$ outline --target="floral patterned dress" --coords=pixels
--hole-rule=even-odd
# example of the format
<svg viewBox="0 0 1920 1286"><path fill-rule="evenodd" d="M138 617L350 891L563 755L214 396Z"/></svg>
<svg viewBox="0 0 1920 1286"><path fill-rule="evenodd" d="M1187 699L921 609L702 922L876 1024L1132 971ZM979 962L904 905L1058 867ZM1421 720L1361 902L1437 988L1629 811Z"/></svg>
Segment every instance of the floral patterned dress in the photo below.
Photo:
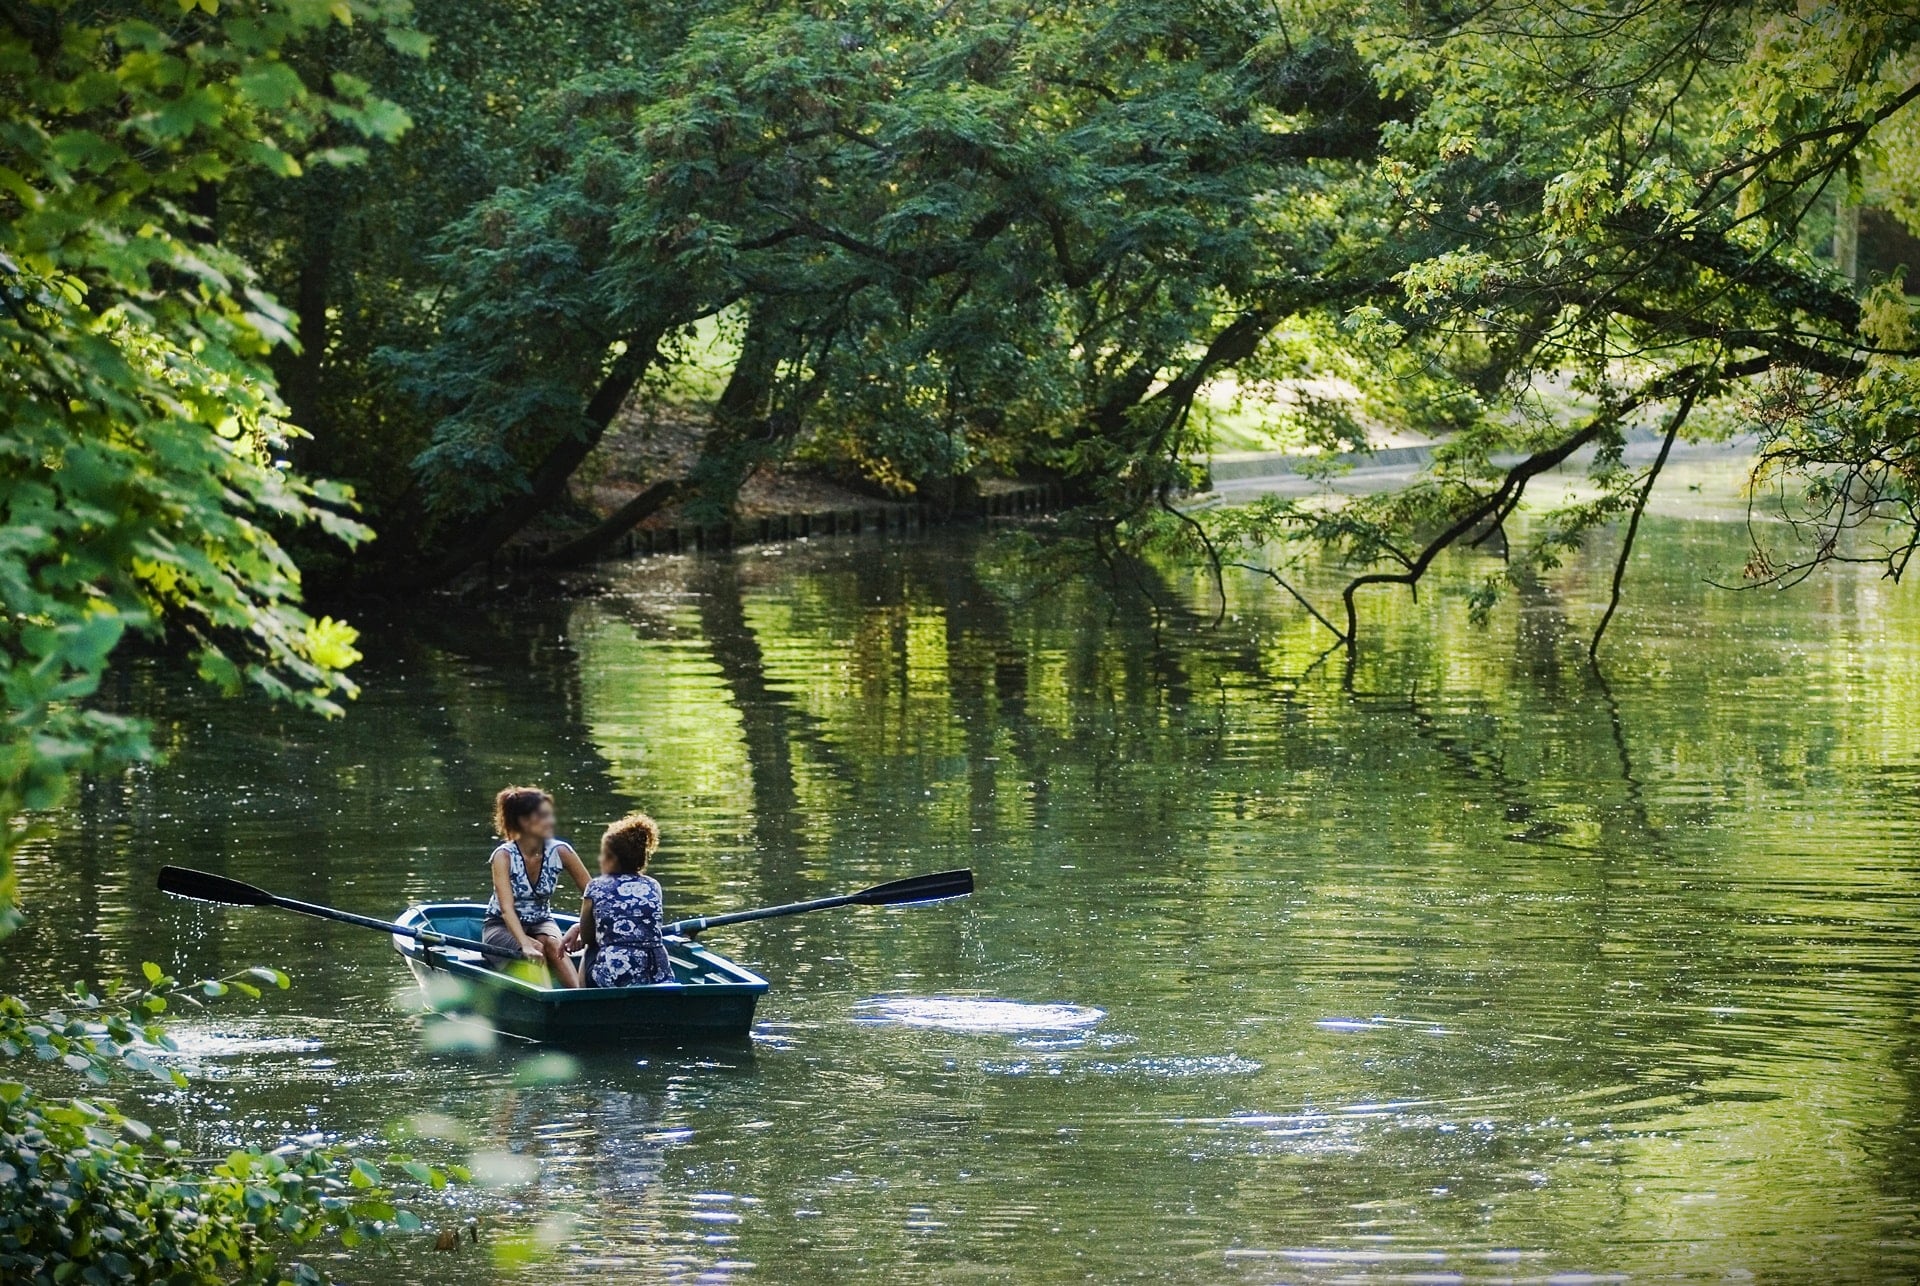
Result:
<svg viewBox="0 0 1920 1286"><path fill-rule="evenodd" d="M569 847L566 841L553 838L545 841L541 863L537 876L529 878L524 857L513 842L503 842L489 855L489 863L504 853L515 912L523 928L529 933L538 933L542 925L551 927L553 919L551 904L554 892L563 870L562 850ZM486 925L504 925L504 919L499 897L497 891L490 894L485 917Z"/></svg>
<svg viewBox="0 0 1920 1286"><path fill-rule="evenodd" d="M662 891L656 880L642 874L597 875L588 885L583 896L592 903L596 946L589 972L593 987L627 987L671 981L674 975L662 938Z"/></svg>

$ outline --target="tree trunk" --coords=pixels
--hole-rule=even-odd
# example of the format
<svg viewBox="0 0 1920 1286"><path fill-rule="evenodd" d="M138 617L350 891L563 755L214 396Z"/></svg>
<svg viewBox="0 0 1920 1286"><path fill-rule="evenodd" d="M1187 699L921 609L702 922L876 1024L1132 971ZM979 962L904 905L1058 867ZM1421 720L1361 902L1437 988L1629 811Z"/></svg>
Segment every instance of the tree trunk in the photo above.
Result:
<svg viewBox="0 0 1920 1286"><path fill-rule="evenodd" d="M739 357L714 408L713 422L690 476L693 503L701 512L698 516L717 519L730 515L740 486L766 453L767 445L782 435L773 410L774 386L781 356L773 322L764 310L750 314Z"/></svg>
<svg viewBox="0 0 1920 1286"><path fill-rule="evenodd" d="M685 479L675 478L654 482L595 527L538 559L541 566L564 567L577 566L597 558L628 532L685 493L688 484Z"/></svg>
<svg viewBox="0 0 1920 1286"><path fill-rule="evenodd" d="M616 360L584 410L579 428L561 438L529 476L527 489L461 533L439 557L397 578L398 588L422 588L442 584L497 552L502 546L563 494L571 477L599 441L655 358L665 328L655 328L646 334L630 337L627 348Z"/></svg>

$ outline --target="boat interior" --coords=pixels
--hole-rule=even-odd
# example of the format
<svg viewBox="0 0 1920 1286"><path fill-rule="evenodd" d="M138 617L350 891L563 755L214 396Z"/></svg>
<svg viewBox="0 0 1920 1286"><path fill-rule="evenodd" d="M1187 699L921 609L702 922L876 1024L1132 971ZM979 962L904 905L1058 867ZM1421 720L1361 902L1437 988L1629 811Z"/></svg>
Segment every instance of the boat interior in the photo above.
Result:
<svg viewBox="0 0 1920 1286"><path fill-rule="evenodd" d="M751 978L728 972L721 961L684 938L668 937L666 944L675 975L674 983L653 984L658 986L687 985L737 985ZM478 906L440 907L427 906L411 909L402 921L426 925L451 936L479 940L483 933L483 911ZM488 967L489 961L481 953L456 947L435 946L433 954L476 967ZM563 930L571 929L577 917L557 913L554 918ZM573 958L577 968L583 965L584 952L575 952Z"/></svg>

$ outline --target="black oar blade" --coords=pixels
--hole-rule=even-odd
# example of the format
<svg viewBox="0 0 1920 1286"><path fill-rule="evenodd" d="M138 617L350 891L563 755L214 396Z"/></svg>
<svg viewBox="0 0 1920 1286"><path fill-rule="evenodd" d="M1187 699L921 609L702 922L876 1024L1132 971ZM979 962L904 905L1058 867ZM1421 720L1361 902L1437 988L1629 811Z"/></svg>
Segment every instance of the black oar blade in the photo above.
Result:
<svg viewBox="0 0 1920 1286"><path fill-rule="evenodd" d="M158 886L161 891L180 896L209 902L247 906L266 906L275 904L273 895L255 886L217 874L172 866L163 866L158 875Z"/></svg>
<svg viewBox="0 0 1920 1286"><path fill-rule="evenodd" d="M873 887L852 896L857 903L865 905L891 905L932 901L965 896L974 891L974 876L969 868L902 879Z"/></svg>

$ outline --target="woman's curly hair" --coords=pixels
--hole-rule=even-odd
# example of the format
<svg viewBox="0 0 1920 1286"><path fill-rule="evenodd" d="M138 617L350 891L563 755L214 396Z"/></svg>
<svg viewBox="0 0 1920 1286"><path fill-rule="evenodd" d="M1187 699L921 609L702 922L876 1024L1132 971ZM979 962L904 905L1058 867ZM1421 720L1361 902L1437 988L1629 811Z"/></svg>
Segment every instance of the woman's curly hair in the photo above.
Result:
<svg viewBox="0 0 1920 1286"><path fill-rule="evenodd" d="M497 835L504 839L513 839L523 821L534 814L544 805L552 803L552 796L540 788L525 786L508 786L498 793L494 802L493 823Z"/></svg>
<svg viewBox="0 0 1920 1286"><path fill-rule="evenodd" d="M602 850L612 856L621 873L634 874L644 871L659 842L659 831L655 820L643 813L632 813L608 827L602 839Z"/></svg>

